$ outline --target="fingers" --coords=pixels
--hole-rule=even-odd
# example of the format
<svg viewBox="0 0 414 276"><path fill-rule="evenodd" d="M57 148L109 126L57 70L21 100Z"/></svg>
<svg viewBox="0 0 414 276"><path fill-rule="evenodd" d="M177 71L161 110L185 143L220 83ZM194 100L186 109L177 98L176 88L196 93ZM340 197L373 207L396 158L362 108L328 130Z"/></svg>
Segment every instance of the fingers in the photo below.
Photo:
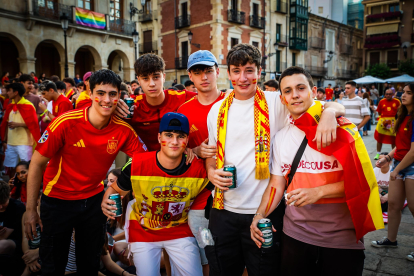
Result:
<svg viewBox="0 0 414 276"><path fill-rule="evenodd" d="M28 240L32 240L31 231L30 225L26 224L25 227L25 233L26 237Z"/></svg>
<svg viewBox="0 0 414 276"><path fill-rule="evenodd" d="M273 232L277 232L277 231L272 224L272 230Z"/></svg>
<svg viewBox="0 0 414 276"><path fill-rule="evenodd" d="M315 136L313 140L311 141L316 142L317 148L319 150L321 150L321 142L320 133L317 131Z"/></svg>
<svg viewBox="0 0 414 276"><path fill-rule="evenodd" d="M31 228L33 236L37 238L38 237L36 229L36 223L34 222L31 223Z"/></svg>
<svg viewBox="0 0 414 276"><path fill-rule="evenodd" d="M260 230L258 229L256 225L254 225L254 221L250 227L251 229L251 238L255 243L258 247L259 248L261 248L262 242L264 242L264 239L262 238L262 234Z"/></svg>

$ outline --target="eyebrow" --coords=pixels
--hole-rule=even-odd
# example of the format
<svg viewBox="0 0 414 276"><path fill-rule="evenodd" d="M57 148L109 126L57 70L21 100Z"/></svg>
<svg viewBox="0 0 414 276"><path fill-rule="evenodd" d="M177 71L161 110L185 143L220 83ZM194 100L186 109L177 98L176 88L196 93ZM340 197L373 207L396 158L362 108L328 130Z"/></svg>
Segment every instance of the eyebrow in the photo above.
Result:
<svg viewBox="0 0 414 276"><path fill-rule="evenodd" d="M307 85L304 83L300 83L295 86L296 87L303 85ZM282 89L283 91L287 89L291 89L291 87L289 86L287 87L286 87Z"/></svg>
<svg viewBox="0 0 414 276"><path fill-rule="evenodd" d="M96 92L110 93L113 92L118 93L118 91L114 90L108 92L103 90L97 90Z"/></svg>

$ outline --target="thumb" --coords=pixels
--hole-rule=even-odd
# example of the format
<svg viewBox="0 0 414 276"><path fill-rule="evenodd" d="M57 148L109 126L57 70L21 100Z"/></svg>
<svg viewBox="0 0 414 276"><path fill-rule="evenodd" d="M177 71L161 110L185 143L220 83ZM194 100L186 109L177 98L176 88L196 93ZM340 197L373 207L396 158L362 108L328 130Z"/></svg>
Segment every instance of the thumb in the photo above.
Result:
<svg viewBox="0 0 414 276"><path fill-rule="evenodd" d="M205 139L203 143L208 144L209 138L208 138L206 139Z"/></svg>

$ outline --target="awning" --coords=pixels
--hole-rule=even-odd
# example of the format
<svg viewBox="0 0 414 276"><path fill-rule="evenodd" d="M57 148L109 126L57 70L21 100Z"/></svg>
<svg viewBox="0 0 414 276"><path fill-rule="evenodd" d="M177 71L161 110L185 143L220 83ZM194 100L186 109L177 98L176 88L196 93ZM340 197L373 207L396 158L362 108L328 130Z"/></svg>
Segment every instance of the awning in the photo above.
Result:
<svg viewBox="0 0 414 276"><path fill-rule="evenodd" d="M369 27L367 27L367 31L366 35L371 35L387 33L394 33L398 32L399 23L394 23L394 24L384 25Z"/></svg>

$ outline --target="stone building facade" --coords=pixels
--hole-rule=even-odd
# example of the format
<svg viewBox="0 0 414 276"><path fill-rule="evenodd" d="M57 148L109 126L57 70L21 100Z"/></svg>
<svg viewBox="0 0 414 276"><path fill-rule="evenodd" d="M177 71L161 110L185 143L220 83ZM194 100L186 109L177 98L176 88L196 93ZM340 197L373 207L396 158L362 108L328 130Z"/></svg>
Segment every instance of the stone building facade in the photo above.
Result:
<svg viewBox="0 0 414 276"><path fill-rule="evenodd" d="M48 77L54 74L64 78L65 55L64 33L61 26L60 17L64 14L69 17L69 27L67 31L67 58L69 70L69 76L74 77L76 73L82 75L87 71L108 68L116 72L124 79L129 81L134 78L133 64L134 60L134 45L131 32L136 28L136 22L130 21L129 5L130 1L136 6L140 5L137 0L124 1L120 0L105 1L101 0L3 0L0 10L0 72L9 72L12 77L19 71L26 73L35 72L38 77L43 72ZM81 8L95 12L104 16L105 27L101 29L79 25L76 20L76 8Z"/></svg>

